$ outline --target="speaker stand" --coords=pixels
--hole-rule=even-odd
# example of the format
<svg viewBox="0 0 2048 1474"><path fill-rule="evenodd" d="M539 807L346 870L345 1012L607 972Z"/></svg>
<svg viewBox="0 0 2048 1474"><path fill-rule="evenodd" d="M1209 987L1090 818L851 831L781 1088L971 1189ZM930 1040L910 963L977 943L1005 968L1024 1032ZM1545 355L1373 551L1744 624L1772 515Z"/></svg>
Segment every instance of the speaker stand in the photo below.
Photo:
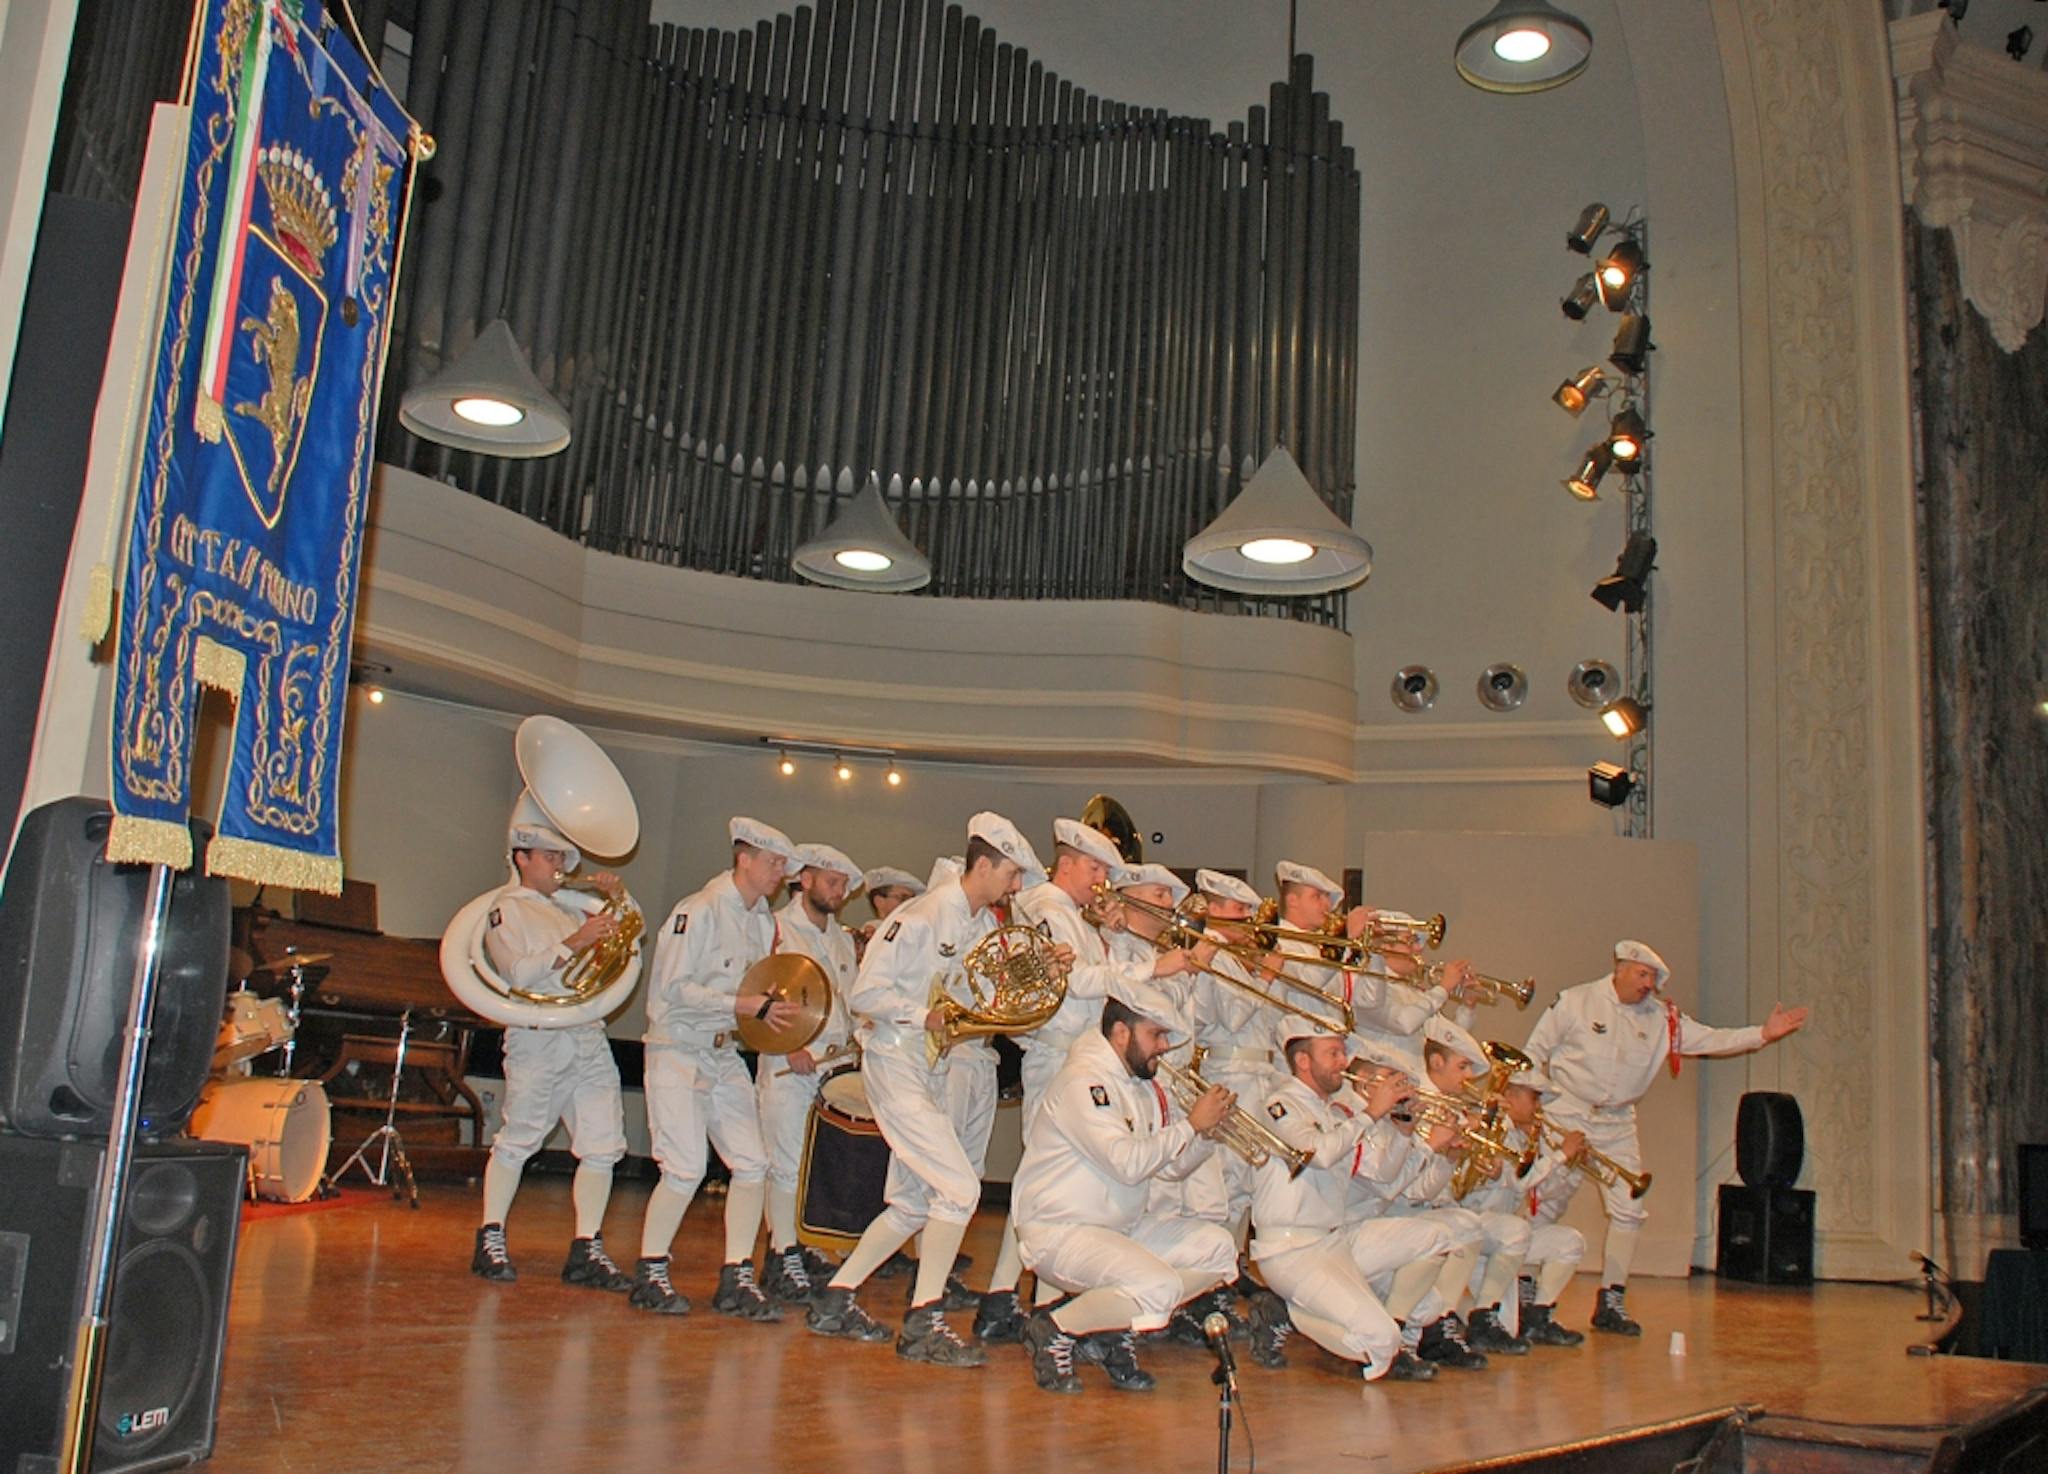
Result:
<svg viewBox="0 0 2048 1474"><path fill-rule="evenodd" d="M415 1212L419 1207L419 1197L415 1178L395 1121L402 1076L410 1035L410 1007L401 1015L401 1027L395 1053L385 1121L368 1136L330 1177L337 1185L351 1167L360 1166L371 1183L381 1188L390 1188L394 1200L406 1196ZM379 1153L375 1169L370 1166L369 1155L374 1145ZM402 1190L393 1183L391 1169L395 1166L403 1185Z"/></svg>

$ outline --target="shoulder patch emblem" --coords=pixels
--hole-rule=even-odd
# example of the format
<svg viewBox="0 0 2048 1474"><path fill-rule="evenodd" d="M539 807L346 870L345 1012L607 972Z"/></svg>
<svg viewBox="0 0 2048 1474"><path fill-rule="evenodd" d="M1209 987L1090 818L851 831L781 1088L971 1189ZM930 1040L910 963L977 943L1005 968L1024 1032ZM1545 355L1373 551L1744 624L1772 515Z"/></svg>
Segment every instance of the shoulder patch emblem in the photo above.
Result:
<svg viewBox="0 0 2048 1474"><path fill-rule="evenodd" d="M958 950L957 945L950 943L941 943L937 949L940 956L948 958L954 957Z"/></svg>
<svg viewBox="0 0 2048 1474"><path fill-rule="evenodd" d="M1287 1114L1287 1107L1281 1101L1273 1101L1268 1104L1267 1111L1270 1117L1277 1121L1285 1118Z"/></svg>
<svg viewBox="0 0 2048 1474"><path fill-rule="evenodd" d="M892 942L897 936L901 927L901 921L891 921L882 939L886 942Z"/></svg>
<svg viewBox="0 0 2048 1474"><path fill-rule="evenodd" d="M497 927L502 925L502 909L494 907L489 914L488 921L488 925L492 927Z"/></svg>
<svg viewBox="0 0 2048 1474"><path fill-rule="evenodd" d="M1090 1095L1094 1105L1099 1108L1108 1108L1111 1103L1109 1093L1104 1085L1096 1084L1090 1086Z"/></svg>
<svg viewBox="0 0 2048 1474"><path fill-rule="evenodd" d="M1601 1022L1596 1021L1591 1023L1591 1028L1594 1033L1603 1035L1608 1032L1607 1025Z"/></svg>
<svg viewBox="0 0 2048 1474"><path fill-rule="evenodd" d="M673 935L682 935L686 933L689 920L687 913L679 913L675 916L672 931Z"/></svg>

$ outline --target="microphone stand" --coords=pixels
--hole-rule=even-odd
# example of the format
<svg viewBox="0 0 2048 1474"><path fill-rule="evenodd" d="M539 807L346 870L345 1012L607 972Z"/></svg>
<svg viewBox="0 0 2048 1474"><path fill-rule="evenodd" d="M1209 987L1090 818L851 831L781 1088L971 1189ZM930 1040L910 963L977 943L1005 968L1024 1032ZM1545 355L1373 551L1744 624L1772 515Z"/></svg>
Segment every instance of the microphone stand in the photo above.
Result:
<svg viewBox="0 0 2048 1474"><path fill-rule="evenodd" d="M1917 1322L1929 1324L1945 1324L1957 1303L1955 1295L1946 1282L1945 1272L1929 1257L1915 1254L1915 1258L1921 1267L1928 1307L1926 1312L1916 1317ZM1910 1343L1907 1349L1908 1356L1932 1356L1938 1352L1941 1340L1946 1333L1946 1328L1930 1341Z"/></svg>
<svg viewBox="0 0 2048 1474"><path fill-rule="evenodd" d="M1218 1425L1218 1474L1228 1474L1230 1441L1233 1415L1233 1399L1235 1388L1235 1377L1227 1367L1219 1363L1213 1372L1211 1380L1219 1388Z"/></svg>

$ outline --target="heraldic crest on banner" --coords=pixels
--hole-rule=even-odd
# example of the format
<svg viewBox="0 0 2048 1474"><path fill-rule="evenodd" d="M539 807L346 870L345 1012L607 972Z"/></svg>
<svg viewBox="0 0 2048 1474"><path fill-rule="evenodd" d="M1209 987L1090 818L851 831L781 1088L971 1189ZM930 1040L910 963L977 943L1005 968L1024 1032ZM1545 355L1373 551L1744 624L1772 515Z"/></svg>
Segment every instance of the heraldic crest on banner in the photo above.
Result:
<svg viewBox="0 0 2048 1474"><path fill-rule="evenodd" d="M259 881L337 892L341 881L337 808L348 664L379 391L413 165L432 149L357 50L298 0L200 0L186 82L190 118L126 555L113 706L110 859L189 867L194 721L202 683L236 698L234 736L209 870Z"/></svg>

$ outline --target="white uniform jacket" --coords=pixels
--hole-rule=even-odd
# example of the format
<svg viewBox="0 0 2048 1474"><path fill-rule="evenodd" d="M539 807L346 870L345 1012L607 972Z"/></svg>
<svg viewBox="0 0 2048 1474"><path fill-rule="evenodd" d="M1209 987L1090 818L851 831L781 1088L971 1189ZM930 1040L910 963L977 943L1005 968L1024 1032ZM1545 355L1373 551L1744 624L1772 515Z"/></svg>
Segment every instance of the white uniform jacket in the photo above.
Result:
<svg viewBox="0 0 2048 1474"><path fill-rule="evenodd" d="M902 905L885 920L865 951L847 1004L865 1048L894 1049L923 1063L925 1043L924 1019L930 1010L934 982L961 1003L971 1001L962 966L970 950L998 926L990 909L974 910L957 880L950 880Z"/></svg>
<svg viewBox="0 0 2048 1474"><path fill-rule="evenodd" d="M1257 1171L1254 1190L1252 1255L1263 1259L1316 1242L1360 1216L1353 1211L1354 1183L1378 1180L1399 1172L1407 1154L1407 1139L1387 1120L1373 1121L1366 1113L1362 1100L1347 1087L1327 1101L1300 1078L1290 1078L1255 1109L1264 1111L1262 1123L1291 1147L1313 1152L1310 1164L1291 1179L1284 1163L1275 1158Z"/></svg>
<svg viewBox="0 0 2048 1474"><path fill-rule="evenodd" d="M817 1036L805 1047L814 1056L823 1055L831 1046L846 1044L850 1033L847 999L857 975L858 968L851 934L834 918L828 918L822 930L812 924L801 897L796 897L775 914L779 949L800 952L822 966L833 990L830 1010Z"/></svg>
<svg viewBox="0 0 2048 1474"><path fill-rule="evenodd" d="M1191 990L1196 1040L1208 1053L1204 1075L1242 1077L1270 1072L1278 1055L1281 1012L1253 995L1270 991L1235 957L1219 950L1206 965L1238 979L1243 986L1233 986L1205 974L1197 974Z"/></svg>
<svg viewBox="0 0 2048 1474"><path fill-rule="evenodd" d="M1099 1030L1079 1037L1033 1120L1013 1188L1013 1211L1021 1233L1035 1228L1080 1225L1130 1233L1143 1217L1152 1178L1182 1179L1199 1167L1213 1150L1158 1081L1135 1079Z"/></svg>
<svg viewBox="0 0 2048 1474"><path fill-rule="evenodd" d="M564 942L588 917L525 885L514 884L501 891L488 914L484 943L486 955L497 972L515 987L532 992L568 994L562 982L563 969L573 955Z"/></svg>
<svg viewBox="0 0 2048 1474"><path fill-rule="evenodd" d="M734 1002L745 972L775 948L775 920L766 898L746 906L729 871L678 903L663 924L655 941L647 1008L646 1044L706 1049L736 1045Z"/></svg>
<svg viewBox="0 0 2048 1474"><path fill-rule="evenodd" d="M1609 976L1563 990L1539 1018L1524 1049L1544 1072L1568 1100L1598 1110L1621 1111L1632 1107L1648 1090L1665 1067L1673 1049L1673 1019L1676 1023L1676 1052L1682 1055L1735 1055L1760 1049L1764 1043L1761 1027L1723 1029L1702 1025L1654 993L1635 1006L1621 1003Z"/></svg>
<svg viewBox="0 0 2048 1474"><path fill-rule="evenodd" d="M1027 1054L1049 1053L1063 1060L1076 1039L1098 1028L1103 1002L1117 982L1149 980L1153 962L1112 958L1102 934L1084 918L1081 908L1063 888L1048 881L1020 893L1013 909L1019 921L1034 926L1052 942L1072 948L1075 960L1068 974L1065 1000L1051 1019L1018 1041Z"/></svg>

